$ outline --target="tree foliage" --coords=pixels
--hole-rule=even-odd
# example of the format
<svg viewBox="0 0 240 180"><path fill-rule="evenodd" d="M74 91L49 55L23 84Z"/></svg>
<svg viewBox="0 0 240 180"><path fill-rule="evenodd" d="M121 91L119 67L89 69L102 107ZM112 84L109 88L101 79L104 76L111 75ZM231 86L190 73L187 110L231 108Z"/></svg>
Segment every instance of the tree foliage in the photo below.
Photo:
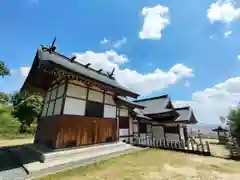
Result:
<svg viewBox="0 0 240 180"><path fill-rule="evenodd" d="M16 133L15 134L19 132L20 122L17 121L17 120L13 118L12 114L13 108L10 106L2 104L0 104L0 134L12 134Z"/></svg>
<svg viewBox="0 0 240 180"><path fill-rule="evenodd" d="M236 137L240 143L240 107L235 107L237 108L232 109L229 114L228 116L229 122L230 128L231 126L232 135Z"/></svg>
<svg viewBox="0 0 240 180"><path fill-rule="evenodd" d="M5 65L3 61L0 61L0 76L5 77L3 76L10 75L10 71L9 70Z"/></svg>
<svg viewBox="0 0 240 180"><path fill-rule="evenodd" d="M0 104L5 104L6 106L9 102L10 98L9 99L9 94L2 92L0 92Z"/></svg>
<svg viewBox="0 0 240 180"><path fill-rule="evenodd" d="M11 99L12 105L13 103L14 110L13 114L21 123L21 131L27 131L28 127L29 129L31 125L39 116L41 112L42 107L43 99L41 96L37 95L31 95L31 94L15 92L15 93L12 94Z"/></svg>

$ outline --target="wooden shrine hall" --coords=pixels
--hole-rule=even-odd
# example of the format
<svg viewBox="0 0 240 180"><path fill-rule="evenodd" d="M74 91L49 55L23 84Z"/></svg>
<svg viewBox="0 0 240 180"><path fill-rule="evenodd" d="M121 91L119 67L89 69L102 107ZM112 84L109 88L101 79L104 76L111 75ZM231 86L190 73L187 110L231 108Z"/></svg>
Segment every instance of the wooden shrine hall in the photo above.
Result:
<svg viewBox="0 0 240 180"><path fill-rule="evenodd" d="M52 148L63 148L80 146L128 140L133 140L133 136L137 134L137 138L147 134L155 139L160 138L175 140L187 139L186 124L195 124L197 121L190 107L174 108L170 99L167 95L132 101L127 100L127 98L138 98L138 94L120 85L114 78L114 69L110 72L105 72L101 69L93 69L90 63L86 64L82 64L75 61L77 56L68 57L56 52L55 39L50 47L46 47L42 46L38 49L29 73L20 91L26 91L30 93L40 93L45 97L41 115L38 120L34 143L43 145Z"/></svg>
<svg viewBox="0 0 240 180"><path fill-rule="evenodd" d="M38 144L42 144L50 148L64 148L74 146L86 145L117 141L122 134L129 135L129 111L135 107L142 108L144 107L131 102L125 101L125 97L138 98L138 94L127 89L118 84L114 77L114 70L111 72L103 72L101 68L98 70L91 68L91 64L82 64L75 61L76 57L67 57L57 52L56 53L55 40L49 48L42 46L38 49L29 73L20 91L26 91L30 93L41 93L45 95L44 103L41 116L38 120L38 123L34 142ZM126 128L128 129L126 133Z"/></svg>

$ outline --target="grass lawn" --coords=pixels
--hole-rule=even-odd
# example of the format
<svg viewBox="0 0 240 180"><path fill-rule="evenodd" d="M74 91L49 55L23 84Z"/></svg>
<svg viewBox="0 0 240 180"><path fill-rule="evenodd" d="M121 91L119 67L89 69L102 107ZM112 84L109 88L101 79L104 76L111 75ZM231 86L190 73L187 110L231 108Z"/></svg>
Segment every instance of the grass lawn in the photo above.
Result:
<svg viewBox="0 0 240 180"><path fill-rule="evenodd" d="M211 157L207 157L187 154L170 151L158 150L152 149L142 151L100 162L82 167L63 172L61 172L39 179L42 180L113 180L185 180L189 179L200 180L215 180L219 179L224 180L240 180L240 162L229 160Z"/></svg>

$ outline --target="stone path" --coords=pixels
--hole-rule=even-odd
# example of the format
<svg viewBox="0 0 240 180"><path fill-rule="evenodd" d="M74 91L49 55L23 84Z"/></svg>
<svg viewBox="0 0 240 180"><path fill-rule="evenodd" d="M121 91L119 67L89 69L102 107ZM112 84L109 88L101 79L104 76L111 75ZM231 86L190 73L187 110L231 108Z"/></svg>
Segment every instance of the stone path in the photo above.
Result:
<svg viewBox="0 0 240 180"><path fill-rule="evenodd" d="M13 158L11 154L11 153L8 152L8 149L5 149L0 151L0 180L22 180L26 179L27 174L24 169L20 166L18 164Z"/></svg>

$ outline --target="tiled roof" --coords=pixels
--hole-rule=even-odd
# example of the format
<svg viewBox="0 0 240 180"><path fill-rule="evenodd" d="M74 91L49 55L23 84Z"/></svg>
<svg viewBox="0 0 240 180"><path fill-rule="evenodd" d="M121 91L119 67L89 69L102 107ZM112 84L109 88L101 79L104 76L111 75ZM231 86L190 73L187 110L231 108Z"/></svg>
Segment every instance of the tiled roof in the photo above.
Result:
<svg viewBox="0 0 240 180"><path fill-rule="evenodd" d="M130 106L139 108L144 109L142 108L146 107L141 105L128 100L128 99L122 96L117 96L116 98L121 101L123 101L126 105L130 105Z"/></svg>
<svg viewBox="0 0 240 180"><path fill-rule="evenodd" d="M132 101L137 104L145 106L145 109L144 107L143 112L145 115L150 114L155 114L167 112L174 110L172 109L167 109L167 106L170 101L171 101L168 95L165 95L161 96L149 98L138 100Z"/></svg>
<svg viewBox="0 0 240 180"><path fill-rule="evenodd" d="M137 117L144 119L150 120L153 119L149 117L144 115L143 110L137 109L139 108L134 108L133 110L136 114Z"/></svg>
<svg viewBox="0 0 240 180"><path fill-rule="evenodd" d="M135 98L139 96L138 94L120 85L115 79L110 77L106 74L98 71L92 68L88 67L86 69L86 66L82 64L75 61L72 61L71 63L71 58L65 56L59 53L55 52L50 52L41 48L38 51L38 55L40 62L40 63L46 61L46 62L49 61L52 63L54 63L61 66L66 69L70 71L78 74L87 78L89 78L97 81L100 83L106 84L112 87L120 89L124 91L128 92Z"/></svg>
<svg viewBox="0 0 240 180"><path fill-rule="evenodd" d="M197 121L193 113L192 109L188 106L185 107L177 108L175 108L175 109L178 114L179 112L179 115L177 119L174 121L179 122L183 121L182 122L190 123L194 124L198 122Z"/></svg>

